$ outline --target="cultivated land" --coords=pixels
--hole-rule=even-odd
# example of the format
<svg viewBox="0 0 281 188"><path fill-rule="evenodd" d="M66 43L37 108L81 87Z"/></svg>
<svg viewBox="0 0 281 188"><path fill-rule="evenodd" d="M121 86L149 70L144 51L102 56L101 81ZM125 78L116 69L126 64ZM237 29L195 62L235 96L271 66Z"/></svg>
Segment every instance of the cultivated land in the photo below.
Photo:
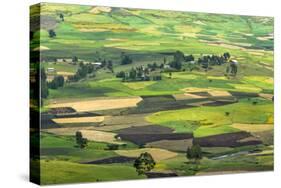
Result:
<svg viewBox="0 0 281 188"><path fill-rule="evenodd" d="M164 11L54 4L42 4L41 6L41 29L32 28L33 36L31 43L31 50L41 52L42 60L41 65L46 71L46 79L49 83L57 76L62 75L66 81L62 87L48 89L49 95L43 99L43 105L41 109L42 127L40 137L41 159L32 161L34 169L38 163L41 168L41 184L102 181L130 179L142 179L151 177L182 176L212 174L223 174L241 172L273 170L274 95L273 60L273 18L257 17ZM166 63L163 67L150 72L151 80L125 80L115 75L123 71L129 74L132 69L140 66L147 67L154 63L158 65ZM150 153L156 162L154 169L149 173L138 175L133 165L135 158L144 152ZM93 74L88 74L79 80L73 81L69 78L78 73L82 66L71 61L75 57L86 64L112 61L112 71L108 66L96 68ZM220 56L226 52L230 53L231 57L229 61L220 65L213 65L206 69L197 60L206 55ZM176 51L181 51L185 56L194 55L194 63L183 61L180 69L166 68L175 58ZM202 159L196 163L186 158L186 149L198 143L203 151ZM237 75L227 75L226 70L232 58L239 61ZM77 147L75 135L78 130L88 140L88 145L82 149ZM34 6L31 10L31 19L38 19L39 9ZM132 63L122 65L122 53L132 58ZM50 29L56 33L56 37L50 37ZM154 79L154 75L161 75L161 80ZM33 142L39 136L34 134Z"/></svg>

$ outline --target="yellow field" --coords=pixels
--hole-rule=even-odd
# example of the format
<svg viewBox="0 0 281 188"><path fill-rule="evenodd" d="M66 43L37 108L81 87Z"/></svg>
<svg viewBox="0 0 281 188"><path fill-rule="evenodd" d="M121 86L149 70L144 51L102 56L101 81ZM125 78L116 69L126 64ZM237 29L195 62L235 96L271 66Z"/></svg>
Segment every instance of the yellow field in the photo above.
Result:
<svg viewBox="0 0 281 188"><path fill-rule="evenodd" d="M90 127L68 127L66 128L58 128L44 129L44 132L46 132L58 135L73 136L74 136L77 131L86 130L92 130L92 128Z"/></svg>
<svg viewBox="0 0 281 188"><path fill-rule="evenodd" d="M41 51L47 50L51 49L45 46L40 46L35 48L34 47L33 51Z"/></svg>
<svg viewBox="0 0 281 188"><path fill-rule="evenodd" d="M101 122L103 121L105 117L103 116L97 116L95 117L85 117L69 118L59 118L51 119L55 122L59 124L66 123L96 123Z"/></svg>
<svg viewBox="0 0 281 188"><path fill-rule="evenodd" d="M214 97L227 97L232 96L229 92L225 91L213 90L212 91L208 91L209 94Z"/></svg>
<svg viewBox="0 0 281 188"><path fill-rule="evenodd" d="M90 13L97 14L101 13L102 12L110 12L111 10L111 8L109 7L95 7L91 9L90 12Z"/></svg>
<svg viewBox="0 0 281 188"><path fill-rule="evenodd" d="M71 107L77 111L77 112L94 111L103 110L114 109L131 107L135 107L142 99L141 97L134 97L132 98L110 99L104 100L103 99L99 100L95 100L81 101L74 102L56 103L51 104L47 107L51 108L66 107Z"/></svg>
<svg viewBox="0 0 281 188"><path fill-rule="evenodd" d="M121 144L125 143L120 141L116 139L115 138L116 134L114 133L101 131L93 130L93 128L89 127L71 127L69 128L60 128L44 129L45 132L52 133L57 135L74 136L77 131L79 131L82 133L83 137L88 139L89 140L93 141L110 143L115 144Z"/></svg>
<svg viewBox="0 0 281 188"><path fill-rule="evenodd" d="M243 131L250 132L259 132L273 130L274 126L273 124L232 124L231 127L239 129Z"/></svg>
<svg viewBox="0 0 281 188"><path fill-rule="evenodd" d="M259 96L266 99L271 100L272 100L273 95L272 94L268 94L260 93Z"/></svg>
<svg viewBox="0 0 281 188"><path fill-rule="evenodd" d="M259 88L252 85L244 84L235 84L229 83L228 85L232 86L233 87L239 91L246 92L253 92L257 93L261 92L262 89Z"/></svg>
<svg viewBox="0 0 281 188"><path fill-rule="evenodd" d="M208 88L203 88L191 87L187 87L189 88L184 88L183 90L188 93L191 92L207 92L212 90Z"/></svg>
<svg viewBox="0 0 281 188"><path fill-rule="evenodd" d="M193 99L198 99L207 98L205 97L193 94L186 93L184 94L174 94L173 96L176 100L180 100Z"/></svg>
<svg viewBox="0 0 281 188"><path fill-rule="evenodd" d="M123 142L121 142L115 139L116 134L114 133L101 131L91 130L80 130L84 138L88 138L87 139L92 141L103 142L117 144L123 144Z"/></svg>
<svg viewBox="0 0 281 188"><path fill-rule="evenodd" d="M71 76L75 74L76 73L69 72L59 71L58 70L57 75L67 76Z"/></svg>
<svg viewBox="0 0 281 188"><path fill-rule="evenodd" d="M127 150L120 150L114 151L118 154L122 156L133 157L138 157L141 153L146 152L150 153L155 161L159 161L175 157L178 155L177 153L162 149L152 148L142 148L144 149Z"/></svg>

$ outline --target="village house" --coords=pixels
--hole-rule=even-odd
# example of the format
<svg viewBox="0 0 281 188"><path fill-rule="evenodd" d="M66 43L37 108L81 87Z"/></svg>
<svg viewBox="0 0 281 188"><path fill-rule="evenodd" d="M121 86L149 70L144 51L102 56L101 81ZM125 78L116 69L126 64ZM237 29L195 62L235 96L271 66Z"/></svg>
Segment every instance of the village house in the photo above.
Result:
<svg viewBox="0 0 281 188"><path fill-rule="evenodd" d="M47 73L55 73L56 72L55 68L50 67L48 68L47 69Z"/></svg>

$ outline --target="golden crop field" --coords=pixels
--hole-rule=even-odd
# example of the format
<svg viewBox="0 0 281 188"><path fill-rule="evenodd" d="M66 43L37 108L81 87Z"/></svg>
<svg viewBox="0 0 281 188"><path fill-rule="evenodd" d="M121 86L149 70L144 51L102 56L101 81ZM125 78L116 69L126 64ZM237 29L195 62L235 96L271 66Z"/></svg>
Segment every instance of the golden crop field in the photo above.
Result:
<svg viewBox="0 0 281 188"><path fill-rule="evenodd" d="M48 107L52 108L65 107L71 107L77 111L78 112L94 111L103 110L115 109L122 108L135 107L139 101L140 102L142 100L141 97L134 97L130 98L112 99L102 100L104 99L97 100L79 101L75 102L55 103L49 105Z"/></svg>
<svg viewBox="0 0 281 188"><path fill-rule="evenodd" d="M95 117L83 117L67 118L57 118L51 119L55 122L59 124L70 123L94 123L101 122L103 121L105 117L103 116L97 116Z"/></svg>

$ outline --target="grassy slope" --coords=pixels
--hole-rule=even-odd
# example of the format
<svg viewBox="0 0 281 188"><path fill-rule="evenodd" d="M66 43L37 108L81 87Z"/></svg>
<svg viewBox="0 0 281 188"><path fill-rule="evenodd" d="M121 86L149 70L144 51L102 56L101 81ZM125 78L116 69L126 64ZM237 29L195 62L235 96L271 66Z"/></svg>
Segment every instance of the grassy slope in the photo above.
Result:
<svg viewBox="0 0 281 188"><path fill-rule="evenodd" d="M273 52L273 40L259 40L258 37L265 37L273 32L273 19L262 17L249 17L196 13L172 12L166 12L155 10L141 10L113 9L109 12L90 13L93 7L53 4L44 4L42 8L42 15L56 20L57 24L54 29L57 34L56 38L50 39L47 32L48 28L36 31L35 35L41 35L41 45L50 49L42 52L42 57L67 58L77 56L81 59L95 61L99 58L112 59L115 71L128 70L133 66L163 61L165 55L170 61L171 57L158 52L172 52L179 49L186 54L194 54L196 58L203 54L221 54L227 51L235 58L239 58L240 65L237 79L228 80L223 77L225 66L216 67L207 73L195 72L173 73L173 79L168 79L164 73L164 80L154 83L136 83L124 84L113 75L104 70L97 72L97 78L69 84L57 90L50 90L49 99L72 98L82 99L86 97L156 95L182 93L181 89L188 87L213 88L224 90L251 92L266 92L273 93ZM105 150L106 144L102 143L90 142L88 149L82 150L74 147L74 137L67 137L48 135L43 135L41 146L46 153L42 157L47 160L42 160L42 180L44 184L114 180L119 179L130 179L145 178L137 175L132 167L124 165L82 165L75 162L99 159L118 155L111 151ZM246 123L265 123L273 111L273 105L268 102L260 101L256 106L252 106L251 101L241 101L236 104L215 108L205 107L194 109L160 112L149 117L149 121L173 128L178 132L190 132L195 131L195 136L203 136L238 131L228 126L233 122ZM157 171L174 169L181 175L192 175L200 171L237 170L261 170L272 169L272 155L239 157L217 161L204 158L201 163L199 168L186 163L185 156L181 155L175 159L163 161L155 167ZM135 62L131 65L123 66L119 65L121 51L129 53ZM49 64L47 61L45 67L55 67L59 71L75 72L78 67ZM213 41L235 46L211 46L207 44ZM65 21L61 22L58 16L60 12L64 14ZM38 9L31 10L32 16L38 16ZM34 46L39 42L35 37L30 46ZM219 154L229 150L212 151ZM225 116L225 111L230 111L230 117ZM243 46L243 50L236 48ZM209 79L214 80L210 84Z"/></svg>
<svg viewBox="0 0 281 188"><path fill-rule="evenodd" d="M102 181L117 180L140 179L146 178L143 176L139 176L136 172L134 168L129 166L123 165L97 165L79 164L70 162L51 160L53 161L47 161L43 160L40 161L41 173L41 180L43 184L59 184L66 183L89 182Z"/></svg>
<svg viewBox="0 0 281 188"><path fill-rule="evenodd" d="M50 90L50 99L61 98L79 98L92 97L115 96L129 96L152 95L174 94L179 93L183 93L182 89L189 87L212 88L222 90L236 91L247 92L260 92L267 89L269 93L273 92L273 82L265 82L262 80L270 79L272 78L268 76L258 77L245 77L241 76L241 80L237 79L233 79L229 80L223 77L211 76L217 74L217 69L208 73L192 72L193 73L187 72L173 73L172 79L169 79L167 75L163 73L163 78L161 81L144 83L140 82L136 82L134 87L133 83L127 84L123 83L113 75L109 75L108 74L109 78L99 77L95 79L82 81L77 83L73 83L69 84L62 88L55 90ZM139 88L137 86L139 85L143 85L143 87ZM214 81L209 82L210 77Z"/></svg>
<svg viewBox="0 0 281 188"><path fill-rule="evenodd" d="M165 55L159 55L159 52L168 52L180 50L187 54L194 54L197 58L201 54L221 54L226 51L230 52L233 56L238 58L241 65L238 73L242 79L244 75L251 76L261 76L259 79L272 76L272 71L257 63L262 63L273 68L273 59L272 50L260 51L255 49L272 49L273 44L273 40L259 40L256 38L267 36L273 32L272 19L264 17L247 17L228 15L206 14L201 13L165 12L154 10L134 10L114 8L110 12L100 11L96 13L91 12L93 7L87 6L66 6L70 9L66 9L64 5L58 4L43 4L41 15L51 18L57 22L55 29L57 37L52 39L48 37L47 28L36 32L41 34L41 45L51 49L42 52L42 57L72 57L75 55L82 59L89 60L97 60L97 58L108 59L113 60L115 71L126 70L133 66L155 62L162 62ZM95 80L82 82L73 84L69 84L64 88L55 91L51 90L50 94L50 98L61 98L74 97L79 98L95 96L117 96L140 95L150 95L180 93L179 89L190 86L199 87L210 87L205 78L191 79L182 79L166 80L146 87L141 90L133 90L127 87L115 80L106 81L101 84ZM273 84L265 85L263 81L256 84L256 80L247 79L238 81L231 81L225 80L220 83L216 82L215 87L219 84L219 88L258 92L262 89L268 89L271 93L273 89ZM129 53L135 61L134 65L122 66L119 65L121 51ZM207 42L213 41L220 42L226 44L243 47L251 45L250 49L238 49L225 46L214 45L208 46ZM222 76L225 71L225 67L217 67L208 74L218 76ZM97 79L114 78L114 74L109 74L102 71L97 73ZM57 13L64 13L64 22L60 21ZM67 66L66 68L72 73L76 68ZM54 66L59 70L61 70L60 64ZM254 50L259 55L251 54ZM36 11L32 11L34 16L36 16Z"/></svg>
<svg viewBox="0 0 281 188"><path fill-rule="evenodd" d="M239 103L222 106L214 108L215 107L199 107L190 109L176 110L155 113L147 118L147 120L153 123L173 128L177 132L190 132L194 131L195 136L198 137L225 133L239 131L239 129L236 129L229 126L233 123L241 123L258 124L267 123L268 119L273 115L273 109L272 102L258 99L254 100L259 102L257 105L253 105L251 101L241 99ZM225 112L229 112L231 114L229 116L225 116Z"/></svg>

